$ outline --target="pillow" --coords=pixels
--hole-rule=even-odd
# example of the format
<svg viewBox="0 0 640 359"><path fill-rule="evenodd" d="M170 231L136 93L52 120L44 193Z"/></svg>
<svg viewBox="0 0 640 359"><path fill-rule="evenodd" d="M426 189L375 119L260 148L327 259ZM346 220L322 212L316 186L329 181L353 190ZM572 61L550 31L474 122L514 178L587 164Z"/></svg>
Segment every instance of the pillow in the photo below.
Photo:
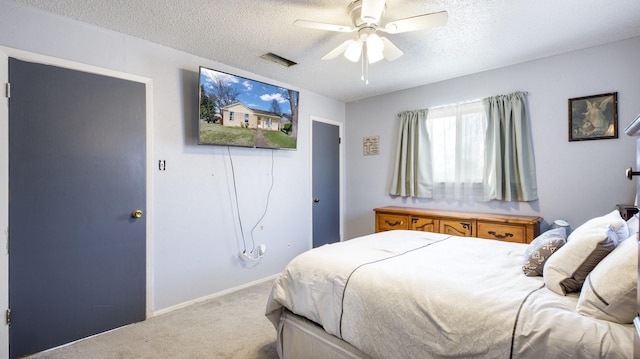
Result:
<svg viewBox="0 0 640 359"><path fill-rule="evenodd" d="M537 237L530 243L525 252L525 260L523 266L523 271L526 276L542 276L543 274L544 263L555 251L566 243L566 229L562 227L546 231Z"/></svg>
<svg viewBox="0 0 640 359"><path fill-rule="evenodd" d="M629 232L629 237L634 236L638 233L639 223L638 214L634 214L627 222L626 221Z"/></svg>
<svg viewBox="0 0 640 359"><path fill-rule="evenodd" d="M624 241L597 265L587 277L579 297L577 305L577 312L585 316L626 324L632 322L636 312L637 278L637 268L638 264L637 245L634 234Z"/></svg>
<svg viewBox="0 0 640 359"><path fill-rule="evenodd" d="M547 287L554 292L563 295L580 290L587 276L596 265L608 254L616 247L618 240L617 236L612 227L610 226L604 228L599 228L583 229L575 236L575 231L570 235L565 245L558 249L554 255L548 258L544 266L543 273L544 281Z"/></svg>
<svg viewBox="0 0 640 359"><path fill-rule="evenodd" d="M621 240L625 239L629 237L629 230L626 221L621 216L618 210L614 210L606 215L591 219L574 230L567 238L567 242L571 241L573 237L578 237L582 235L582 232L588 231L594 228L607 228L611 226Z"/></svg>

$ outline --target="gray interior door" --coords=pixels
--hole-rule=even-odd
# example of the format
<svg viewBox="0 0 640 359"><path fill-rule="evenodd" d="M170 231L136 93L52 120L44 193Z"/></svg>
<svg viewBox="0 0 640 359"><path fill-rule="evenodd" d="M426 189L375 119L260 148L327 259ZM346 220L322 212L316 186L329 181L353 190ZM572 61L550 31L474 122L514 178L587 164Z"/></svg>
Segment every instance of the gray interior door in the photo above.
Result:
<svg viewBox="0 0 640 359"><path fill-rule="evenodd" d="M636 305L637 309L637 314L634 320L634 326L636 330L634 332L634 358L640 358L640 291L637 291L637 301ZM640 287L640 234L636 234L636 239L638 242L638 263L637 268L638 280L638 284ZM636 142L636 168L640 168L640 138ZM636 199L635 197L636 206L640 205L640 178L636 180ZM640 232L640 228L636 228Z"/></svg>
<svg viewBox="0 0 640 359"><path fill-rule="evenodd" d="M10 358L36 352L130 323L145 320L146 284L145 218L132 218L132 211L145 209L146 182L145 157L145 84L50 66L9 59L11 93L9 104L9 180L10 192L9 215L9 303L11 312L10 337Z"/></svg>
<svg viewBox="0 0 640 359"><path fill-rule="evenodd" d="M340 158L340 149L339 126L317 121L312 121L312 165L313 225L313 248L326 244L340 241Z"/></svg>

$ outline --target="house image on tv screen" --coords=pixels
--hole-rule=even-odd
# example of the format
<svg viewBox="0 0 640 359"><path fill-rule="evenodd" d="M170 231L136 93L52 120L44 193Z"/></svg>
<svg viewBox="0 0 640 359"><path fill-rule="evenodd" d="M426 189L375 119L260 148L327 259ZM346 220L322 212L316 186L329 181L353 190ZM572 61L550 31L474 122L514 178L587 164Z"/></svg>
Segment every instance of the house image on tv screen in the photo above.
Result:
<svg viewBox="0 0 640 359"><path fill-rule="evenodd" d="M236 103L222 108L222 125L226 126L252 128L273 131L280 131L282 125L287 122L291 123L285 116L277 113L263 110L249 108L240 103Z"/></svg>

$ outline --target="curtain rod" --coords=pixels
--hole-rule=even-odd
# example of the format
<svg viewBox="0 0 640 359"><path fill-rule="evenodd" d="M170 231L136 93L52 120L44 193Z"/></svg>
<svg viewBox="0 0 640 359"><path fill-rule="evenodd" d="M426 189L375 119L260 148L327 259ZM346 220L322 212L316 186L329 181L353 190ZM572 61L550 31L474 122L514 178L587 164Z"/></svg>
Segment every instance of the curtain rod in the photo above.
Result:
<svg viewBox="0 0 640 359"><path fill-rule="evenodd" d="M435 107L430 107L427 109L432 110L448 107L462 105L477 102L484 100L480 98L480 99L469 100L467 101L449 104L434 106Z"/></svg>
<svg viewBox="0 0 640 359"><path fill-rule="evenodd" d="M484 99L482 98L477 98L479 99L475 99L467 101L457 103L441 105L436 106L427 108L430 110L440 109L441 108L467 104L481 101ZM523 93L523 94L528 96L529 95L528 91L516 91L509 94L506 95L508 95L516 93ZM500 95L495 95L498 96L502 96Z"/></svg>

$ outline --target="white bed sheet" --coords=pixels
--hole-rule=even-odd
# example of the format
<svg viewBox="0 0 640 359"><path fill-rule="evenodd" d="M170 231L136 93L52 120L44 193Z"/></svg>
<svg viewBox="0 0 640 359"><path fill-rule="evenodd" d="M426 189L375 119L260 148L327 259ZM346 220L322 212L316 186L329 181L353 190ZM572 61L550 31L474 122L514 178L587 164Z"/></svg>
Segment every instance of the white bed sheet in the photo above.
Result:
<svg viewBox="0 0 640 359"><path fill-rule="evenodd" d="M277 325L279 315L284 307L323 326L326 332L344 340L373 358L414 358L418 357L441 358L465 357L492 358L626 358L632 356L632 327L583 317L575 313L576 296L561 297L543 288L542 277L525 277L521 269L526 245L414 231L390 231L367 236L314 249L298 256L285 269L274 285L267 307L267 316Z"/></svg>

